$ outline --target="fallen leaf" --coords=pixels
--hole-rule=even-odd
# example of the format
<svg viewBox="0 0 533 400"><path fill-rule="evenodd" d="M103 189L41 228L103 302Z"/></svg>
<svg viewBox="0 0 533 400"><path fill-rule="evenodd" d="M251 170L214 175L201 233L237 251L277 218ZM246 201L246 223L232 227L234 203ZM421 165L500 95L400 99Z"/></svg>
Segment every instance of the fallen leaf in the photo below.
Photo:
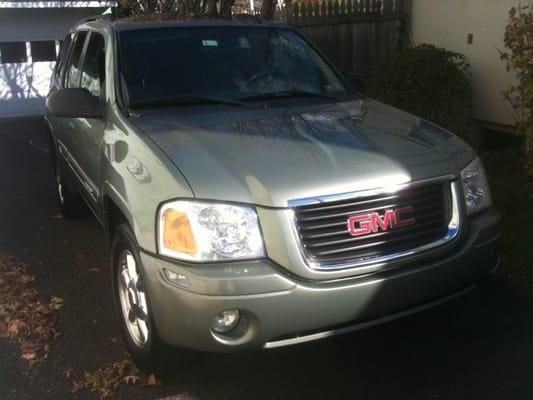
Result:
<svg viewBox="0 0 533 400"><path fill-rule="evenodd" d="M75 370L72 368L66 369L68 370L63 371L63 376L66 378L70 378L74 376L75 374Z"/></svg>
<svg viewBox="0 0 533 400"><path fill-rule="evenodd" d="M55 328L55 320L52 315L55 310L62 306L63 300L59 298L53 298L50 304L45 303L41 296L34 286L35 277L29 273L25 265L18 263L6 255L0 254L0 337L4 337L20 346L21 357L29 361L30 365L46 359L52 342L58 333Z"/></svg>
<svg viewBox="0 0 533 400"><path fill-rule="evenodd" d="M17 336L19 333L19 328L21 327L22 323L22 322L18 320L14 320L9 323L7 330L8 335L12 337Z"/></svg>
<svg viewBox="0 0 533 400"><path fill-rule="evenodd" d="M30 275L21 275L19 279L20 282L24 284L35 281L35 277L34 277Z"/></svg>
<svg viewBox="0 0 533 400"><path fill-rule="evenodd" d="M101 395L100 398L102 400L107 399L113 396L113 392L109 390L104 390Z"/></svg>
<svg viewBox="0 0 533 400"><path fill-rule="evenodd" d="M73 385L71 391L72 393L76 393L80 390L85 388L84 383L81 381L76 381L72 383L74 384Z"/></svg>
<svg viewBox="0 0 533 400"><path fill-rule="evenodd" d="M80 390L99 391L101 398L110 398L120 386L124 385L153 386L161 384L153 374L148 376L141 373L130 358L127 357L118 361L107 363L95 371L89 372L84 372L82 380L77 380L72 382L71 392L75 393Z"/></svg>
<svg viewBox="0 0 533 400"><path fill-rule="evenodd" d="M50 305L53 309L57 310L62 307L63 303L63 299L58 297L52 296L50 303Z"/></svg>
<svg viewBox="0 0 533 400"><path fill-rule="evenodd" d="M140 377L132 375L128 375L123 378L125 382L125 383L130 384L135 384L139 382L140 381Z"/></svg>
<svg viewBox="0 0 533 400"><path fill-rule="evenodd" d="M97 388L99 385L102 379L101 375L98 371L88 374L85 375L85 381L86 385L92 388Z"/></svg>
<svg viewBox="0 0 533 400"><path fill-rule="evenodd" d="M44 315L46 315L50 314L53 310L52 310L44 305L39 305L35 310L35 312L40 313Z"/></svg>
<svg viewBox="0 0 533 400"><path fill-rule="evenodd" d="M31 343L24 343L21 345L21 349L23 353L35 353L43 349L43 347L41 344Z"/></svg>
<svg viewBox="0 0 533 400"><path fill-rule="evenodd" d="M31 353L24 353L22 354L22 358L26 359L28 361L36 360L37 358L37 353L33 352Z"/></svg>
<svg viewBox="0 0 533 400"><path fill-rule="evenodd" d="M144 386L156 386L160 385L160 383L156 378L154 374L150 374L147 379L145 383L144 382Z"/></svg>

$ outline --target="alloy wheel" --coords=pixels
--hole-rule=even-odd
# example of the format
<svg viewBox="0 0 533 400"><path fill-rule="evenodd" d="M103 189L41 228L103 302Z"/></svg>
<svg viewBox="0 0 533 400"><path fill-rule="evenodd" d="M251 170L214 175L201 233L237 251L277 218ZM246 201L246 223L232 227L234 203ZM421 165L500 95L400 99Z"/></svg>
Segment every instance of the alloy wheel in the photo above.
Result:
<svg viewBox="0 0 533 400"><path fill-rule="evenodd" d="M148 324L149 314L146 296L143 285L142 278L139 272L136 261L130 250L124 250L121 254L119 258L118 274L117 278L122 315L130 337L136 346L140 348L145 347L148 342L150 333Z"/></svg>

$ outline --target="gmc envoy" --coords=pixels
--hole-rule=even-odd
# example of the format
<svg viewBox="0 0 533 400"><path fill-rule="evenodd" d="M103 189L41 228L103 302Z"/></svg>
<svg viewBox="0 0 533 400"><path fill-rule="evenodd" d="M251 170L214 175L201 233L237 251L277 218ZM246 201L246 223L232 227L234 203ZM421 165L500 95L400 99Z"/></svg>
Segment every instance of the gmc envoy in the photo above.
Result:
<svg viewBox="0 0 533 400"><path fill-rule="evenodd" d="M170 346L210 351L273 348L319 339L388 321L439 304L466 292L498 266L501 236L499 212L493 207L484 169L473 149L455 135L427 121L361 95L304 37L288 26L243 18L230 21L154 21L114 20L103 18L90 18L77 24L63 41L47 101L46 122L51 135L59 204L64 216L75 217L90 209L103 227L108 244L113 291L127 347L139 364L162 364Z"/></svg>

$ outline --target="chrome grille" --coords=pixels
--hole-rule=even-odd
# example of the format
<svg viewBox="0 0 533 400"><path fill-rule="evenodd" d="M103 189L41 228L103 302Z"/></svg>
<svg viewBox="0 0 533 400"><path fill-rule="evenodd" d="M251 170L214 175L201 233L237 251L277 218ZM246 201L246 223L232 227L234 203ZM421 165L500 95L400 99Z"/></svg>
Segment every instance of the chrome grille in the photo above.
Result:
<svg viewBox="0 0 533 400"><path fill-rule="evenodd" d="M306 256L310 261L320 264L331 264L378 258L424 246L442 239L448 234L448 224L451 214L451 205L450 182L442 182L410 186L391 193L372 194L323 203L298 206L294 208L297 229ZM380 230L361 236L352 236L348 230L348 219L353 216L377 213L383 218L386 211L411 206L414 210L404 216L408 218L415 217L416 224L384 231Z"/></svg>

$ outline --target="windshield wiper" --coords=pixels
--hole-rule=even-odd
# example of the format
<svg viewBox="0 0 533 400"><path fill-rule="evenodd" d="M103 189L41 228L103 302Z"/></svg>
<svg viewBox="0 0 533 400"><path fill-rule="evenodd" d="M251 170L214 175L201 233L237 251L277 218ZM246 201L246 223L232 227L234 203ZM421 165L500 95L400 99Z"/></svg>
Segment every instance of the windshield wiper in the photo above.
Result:
<svg viewBox="0 0 533 400"><path fill-rule="evenodd" d="M238 100L242 101L255 100L265 100L282 98L299 97L312 97L330 99L335 100L339 100L336 96L324 94L314 92L295 90L286 90L288 91L283 91L269 92L252 95L239 98Z"/></svg>
<svg viewBox="0 0 533 400"><path fill-rule="evenodd" d="M145 99L134 102L128 105L133 108L138 107L146 107L166 105L174 105L211 104L223 104L235 106L245 106L241 101L214 97L183 94L185 95L180 95L164 97L152 98Z"/></svg>

